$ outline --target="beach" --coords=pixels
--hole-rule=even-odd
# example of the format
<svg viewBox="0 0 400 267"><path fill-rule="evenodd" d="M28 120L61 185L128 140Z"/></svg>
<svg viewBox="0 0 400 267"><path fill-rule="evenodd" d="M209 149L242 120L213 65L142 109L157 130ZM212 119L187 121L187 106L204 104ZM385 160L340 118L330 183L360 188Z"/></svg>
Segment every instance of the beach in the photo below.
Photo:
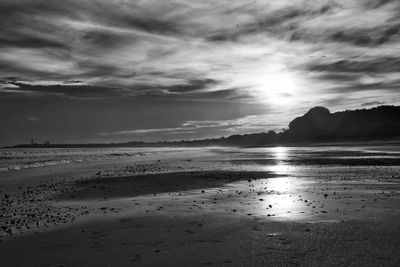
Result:
<svg viewBox="0 0 400 267"><path fill-rule="evenodd" d="M38 150L30 154L25 151L3 150L0 177L0 200L2 212L0 219L0 256L1 266L273 266L329 266L333 265L396 266L400 265L400 224L400 147L396 145L361 146L276 147L260 148L151 148L72 150Z"/></svg>

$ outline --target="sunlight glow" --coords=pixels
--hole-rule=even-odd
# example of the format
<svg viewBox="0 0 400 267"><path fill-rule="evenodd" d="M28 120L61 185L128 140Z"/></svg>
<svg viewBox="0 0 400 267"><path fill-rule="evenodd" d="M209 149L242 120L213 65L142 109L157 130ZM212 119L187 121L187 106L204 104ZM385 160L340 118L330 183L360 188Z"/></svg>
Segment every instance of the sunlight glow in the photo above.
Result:
<svg viewBox="0 0 400 267"><path fill-rule="evenodd" d="M281 192L287 192L291 190L293 186L293 183L291 178L272 178L267 180L267 186L268 190L271 190Z"/></svg>
<svg viewBox="0 0 400 267"><path fill-rule="evenodd" d="M295 95L298 89L294 81L293 75L288 72L279 73L266 75L262 75L259 79L262 80L261 85L263 86L257 87L258 93L260 97L272 102L277 105L287 105L292 103Z"/></svg>
<svg viewBox="0 0 400 267"><path fill-rule="evenodd" d="M300 181L296 178L280 177L276 178L272 178L266 179L266 184L261 188L266 188L268 192L262 196L265 201L263 201L260 207L260 212L269 216L272 218L283 219L297 218L300 216L304 216L305 207L303 203L296 198L295 192L302 186Z"/></svg>
<svg viewBox="0 0 400 267"><path fill-rule="evenodd" d="M286 160L288 157L287 148L283 147L275 147L271 149L272 155L272 156L276 161L276 163L272 166L270 168L271 171L277 174L282 174L287 173L290 167L284 160Z"/></svg>
<svg viewBox="0 0 400 267"><path fill-rule="evenodd" d="M280 160L286 159L287 157L287 148L283 147L279 147L281 146L272 148L273 155L275 159Z"/></svg>

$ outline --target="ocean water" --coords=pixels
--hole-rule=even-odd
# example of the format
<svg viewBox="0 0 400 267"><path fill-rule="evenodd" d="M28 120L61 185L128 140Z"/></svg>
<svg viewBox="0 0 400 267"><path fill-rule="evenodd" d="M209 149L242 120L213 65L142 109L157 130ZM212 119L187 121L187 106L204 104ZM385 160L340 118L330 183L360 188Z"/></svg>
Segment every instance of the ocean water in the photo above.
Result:
<svg viewBox="0 0 400 267"><path fill-rule="evenodd" d="M95 162L93 161L115 160L128 158L132 158L132 160L159 155L161 154L170 153L178 154L183 150L179 148L22 148L16 149L0 149L0 172L14 171L31 168L38 168L63 164L80 163Z"/></svg>
<svg viewBox="0 0 400 267"><path fill-rule="evenodd" d="M162 159L196 159L203 162L221 162L233 165L256 166L279 172L297 166L335 166L339 165L348 166L400 166L400 145L378 145L376 146L326 146L304 147L273 147L251 148L221 147L189 148L64 148L0 149L0 172L17 171L22 169L35 168L64 164L77 164L100 161L118 162L120 160L130 160L134 162L140 160L156 161Z"/></svg>

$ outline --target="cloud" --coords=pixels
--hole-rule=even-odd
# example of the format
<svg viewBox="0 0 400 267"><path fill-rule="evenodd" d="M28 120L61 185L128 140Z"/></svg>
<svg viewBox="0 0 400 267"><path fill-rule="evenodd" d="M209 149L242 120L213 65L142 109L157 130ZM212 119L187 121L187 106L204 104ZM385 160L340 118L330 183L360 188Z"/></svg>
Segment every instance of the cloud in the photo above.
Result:
<svg viewBox="0 0 400 267"><path fill-rule="evenodd" d="M28 120L34 122L34 121L38 121L39 120L38 117L34 116L36 115L32 115L25 118Z"/></svg>
<svg viewBox="0 0 400 267"><path fill-rule="evenodd" d="M42 94L50 94L81 98L100 97L106 97L119 96L120 94L118 88L109 88L82 84L77 81L72 81L71 83L61 84L31 83L26 81L22 82L15 81L15 82L3 83L4 89L10 89L16 93L26 93L33 94L31 93Z"/></svg>

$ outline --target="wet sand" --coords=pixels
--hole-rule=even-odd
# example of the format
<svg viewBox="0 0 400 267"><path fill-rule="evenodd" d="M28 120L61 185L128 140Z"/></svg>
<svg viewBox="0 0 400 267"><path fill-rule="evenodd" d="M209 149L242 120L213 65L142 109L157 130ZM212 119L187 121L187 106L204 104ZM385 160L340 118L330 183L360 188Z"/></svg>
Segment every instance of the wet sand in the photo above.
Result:
<svg viewBox="0 0 400 267"><path fill-rule="evenodd" d="M310 266L333 265L398 266L400 262L400 224L400 186L399 167L392 163L388 166L352 165L318 165L297 167L277 164L266 170L259 163L244 164L244 158L237 165L229 161L209 161L208 157L188 159L155 159L145 162L80 165L73 169L42 168L31 173L30 180L22 171L0 177L1 184L0 255L2 266L127 266L256 266L275 265L279 266L296 265Z"/></svg>

